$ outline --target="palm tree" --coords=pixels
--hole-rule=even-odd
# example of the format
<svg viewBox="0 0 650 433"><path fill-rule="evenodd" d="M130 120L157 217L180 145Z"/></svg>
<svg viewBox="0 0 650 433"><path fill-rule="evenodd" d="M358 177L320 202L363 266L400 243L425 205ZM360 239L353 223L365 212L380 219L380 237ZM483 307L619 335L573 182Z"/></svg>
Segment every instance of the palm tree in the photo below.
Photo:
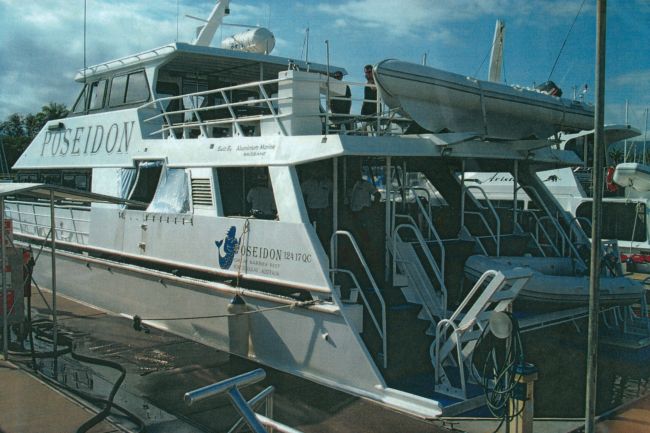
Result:
<svg viewBox="0 0 650 433"><path fill-rule="evenodd" d="M44 117L44 123L48 121L62 118L68 115L69 111L65 105L53 102L51 102L47 105L43 106L40 114L42 113Z"/></svg>

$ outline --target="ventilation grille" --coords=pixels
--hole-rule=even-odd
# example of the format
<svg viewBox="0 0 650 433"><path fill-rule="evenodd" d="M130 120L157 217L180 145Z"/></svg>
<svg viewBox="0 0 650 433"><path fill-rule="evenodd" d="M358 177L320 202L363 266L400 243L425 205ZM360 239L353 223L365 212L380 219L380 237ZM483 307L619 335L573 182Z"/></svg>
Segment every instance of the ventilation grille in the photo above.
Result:
<svg viewBox="0 0 650 433"><path fill-rule="evenodd" d="M192 200L194 205L213 206L211 185L210 179L206 178L192 178L191 182L192 194Z"/></svg>

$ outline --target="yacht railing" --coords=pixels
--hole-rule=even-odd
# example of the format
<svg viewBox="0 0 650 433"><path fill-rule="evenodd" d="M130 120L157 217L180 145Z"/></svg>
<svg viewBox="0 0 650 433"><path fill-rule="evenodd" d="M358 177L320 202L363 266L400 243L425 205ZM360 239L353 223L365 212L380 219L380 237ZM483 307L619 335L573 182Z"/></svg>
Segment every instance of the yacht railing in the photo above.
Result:
<svg viewBox="0 0 650 433"><path fill-rule="evenodd" d="M416 241L407 243L413 245L418 245L424 254L428 265L438 283L441 297L440 304L429 290L425 290L416 283L413 288L418 292L424 304L423 305L425 311L430 320L435 323L437 318L446 315L447 302L448 296L443 275L428 247L427 243L422 236L413 219L408 215L395 215L411 221L407 224L400 224L395 227L392 238L393 266L393 275L395 275L398 261L408 264L421 266L421 261L417 264L411 263L403 257L399 257L397 242L405 242L398 233L404 229L410 230L416 236Z"/></svg>
<svg viewBox="0 0 650 433"><path fill-rule="evenodd" d="M178 95L161 97L142 105L140 109L157 109L159 113L145 118L144 123L158 122L162 125L149 134L153 136L162 134L163 138L176 138L215 137L215 128L223 127L221 132L225 135L259 135L261 122L271 119L281 135L292 135L283 121L294 115L290 112L283 113L281 108L296 98L292 96L269 95L268 88L275 88L293 79L288 77L235 85ZM348 98L337 96L326 96L329 92L321 93L319 98L310 99L315 105L314 114L300 113L300 118L319 118L320 130L314 130L312 134L335 133L362 135L384 135L402 132L394 131L395 125L409 125L411 120L397 115L396 111L386 110L380 99L372 100L349 98L350 102L359 103L370 102L376 104L376 113L371 115L361 115L338 113L331 113L327 108L331 100L347 100ZM330 82L315 73L313 77L307 78L301 77L300 82L315 86L330 86ZM334 80L337 86L375 87L371 84ZM232 100L236 93L255 94L259 95L245 100ZM204 104L211 98L220 102L209 105ZM175 101L178 108L169 110Z"/></svg>
<svg viewBox="0 0 650 433"><path fill-rule="evenodd" d="M571 240L569 236L556 218L553 217L550 211L539 195L539 194L535 188L528 186L521 186L525 193L539 204L544 212L544 218L547 218L555 229L556 233L560 236L562 244L562 251L564 254L564 246L567 245L569 250L569 256L573 256L580 263L586 268L588 267L583 258L578 251L575 245ZM543 226L541 219L538 219L538 224ZM551 236L548 241L552 241Z"/></svg>
<svg viewBox="0 0 650 433"><path fill-rule="evenodd" d="M387 326L386 317L386 306L383 297L380 295L378 290L373 290L379 300L381 311L381 325L378 321L366 296L354 273L347 269L333 268L330 271L331 276L341 273L348 275L352 279L354 287L350 288L352 293L355 293L361 296L362 301L367 311L376 330L382 341L383 359L383 367L387 369L387 335L386 330ZM350 302L355 301L352 294Z"/></svg>
<svg viewBox="0 0 650 433"><path fill-rule="evenodd" d="M474 185L463 185L461 201L463 204L463 211L461 214L461 227L465 226L465 214L476 215L483 224L495 244L496 252L496 256L500 257L501 227L500 219L494 207L488 198L486 193L481 187ZM478 190L483 197L487 206L483 206L479 200L474 200L474 204L479 208L479 211L475 211L467 210L465 204L465 200L467 196L467 192L471 190ZM496 233L495 233L483 214L483 210L489 210L495 219L496 229ZM479 240L479 244L486 254L487 256L487 252L485 248ZM473 194L470 197L475 198Z"/></svg>
<svg viewBox="0 0 650 433"><path fill-rule="evenodd" d="M35 202L7 200L5 212L6 217L14 220L14 230L18 230L23 233L42 237L46 237L50 229L50 205ZM70 242L74 239L76 243L83 244L87 243L89 235L89 228L90 220L81 216L89 211L88 207L72 205L55 205L55 233L58 240ZM43 210L43 214L38 212L39 209Z"/></svg>
<svg viewBox="0 0 650 433"><path fill-rule="evenodd" d="M426 211L418 195L415 193L415 200L421 213L426 221L429 238L440 250L440 260L439 267L442 278L444 280L446 253L444 244L433 223L431 208L431 198L428 190L424 188L412 188L413 191L422 190L427 194L427 200L428 206ZM433 238L429 237L433 234Z"/></svg>
<svg viewBox="0 0 650 433"><path fill-rule="evenodd" d="M270 386L248 401L244 398L239 389L256 383L266 378L266 373L262 368L258 369L197 389L184 393L184 401L189 406L199 401L218 395L227 394L241 418L228 432L232 433L240 431L245 428L255 433L265 433L276 431L283 433L302 433L297 430L271 419L273 415L273 399L274 387ZM254 412L254 408L260 405L265 402L266 416Z"/></svg>
<svg viewBox="0 0 650 433"><path fill-rule="evenodd" d="M388 360L387 332L386 307L385 301L371 272L368 266L364 256L352 234L348 231L338 230L331 235L330 242L330 255L334 267L329 270L334 283L334 276L338 273L344 273L352 277L353 283L355 284L359 294L360 294L370 316L382 339L383 360L384 368L387 368ZM338 245L337 238L341 237L347 238L350 242L357 256L370 283L372 291L378 299L381 309L381 330L379 324L366 297L362 288L354 274L348 270L342 269L338 267L338 253L337 249Z"/></svg>

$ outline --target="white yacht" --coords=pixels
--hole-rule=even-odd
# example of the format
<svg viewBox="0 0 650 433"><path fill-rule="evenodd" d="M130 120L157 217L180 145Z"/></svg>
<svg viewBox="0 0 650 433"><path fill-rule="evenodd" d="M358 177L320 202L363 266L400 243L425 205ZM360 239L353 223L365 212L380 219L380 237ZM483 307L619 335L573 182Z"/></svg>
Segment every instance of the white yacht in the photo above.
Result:
<svg viewBox="0 0 650 433"><path fill-rule="evenodd" d="M553 148L548 140L489 140L468 132L409 135L401 132L409 122L379 108L377 118L346 116L345 128L330 119L328 99L343 95L340 82L330 80L330 71L345 69L268 55L269 37L262 49L237 50L208 47L203 33L196 44L175 43L87 68L76 75L81 90L69 117L47 123L14 166L23 181L54 183L124 200L123 204L57 203L55 218L57 287L60 293L111 312L138 317L142 322L264 364L428 419L457 410L472 398L472 351L491 314L536 300L516 300L534 274L524 266L466 272L465 265L470 256L549 257L568 263L571 277L585 281L588 275L583 246L589 241L536 175L537 171L580 164L575 153ZM465 172L512 172L538 204L525 210L492 207L474 199L462 176ZM6 215L13 219L15 240L41 248L50 230L49 204L17 197L6 201ZM359 215L349 209L348 194L360 174L370 183L381 173L388 192ZM602 286L623 303L640 298L644 288L614 272L604 272ZM309 209L303 196L305 183L316 175L329 196L327 208ZM256 186L272 192L272 214L256 215L249 191ZM434 187L440 199L414 192L405 182L408 173L416 173ZM35 268L35 279L47 287L52 264L47 244ZM212 14L219 22L229 1L220 0Z"/></svg>

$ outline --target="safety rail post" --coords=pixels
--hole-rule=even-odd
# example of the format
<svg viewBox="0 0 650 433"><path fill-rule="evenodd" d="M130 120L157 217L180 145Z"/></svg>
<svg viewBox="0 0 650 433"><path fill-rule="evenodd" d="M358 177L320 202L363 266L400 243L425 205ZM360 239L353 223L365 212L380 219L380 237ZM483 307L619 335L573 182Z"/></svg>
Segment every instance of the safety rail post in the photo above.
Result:
<svg viewBox="0 0 650 433"><path fill-rule="evenodd" d="M352 245L355 252L360 261L373 290L377 297L382 307L382 329L383 341L382 348L384 356L383 357L383 362L384 368L387 368L388 352L387 354L386 321L386 308L384 299L380 292L377 284L358 245L350 232L342 230L338 230L330 236L330 257L333 263L338 263L338 255L336 238L339 236L347 237Z"/></svg>

